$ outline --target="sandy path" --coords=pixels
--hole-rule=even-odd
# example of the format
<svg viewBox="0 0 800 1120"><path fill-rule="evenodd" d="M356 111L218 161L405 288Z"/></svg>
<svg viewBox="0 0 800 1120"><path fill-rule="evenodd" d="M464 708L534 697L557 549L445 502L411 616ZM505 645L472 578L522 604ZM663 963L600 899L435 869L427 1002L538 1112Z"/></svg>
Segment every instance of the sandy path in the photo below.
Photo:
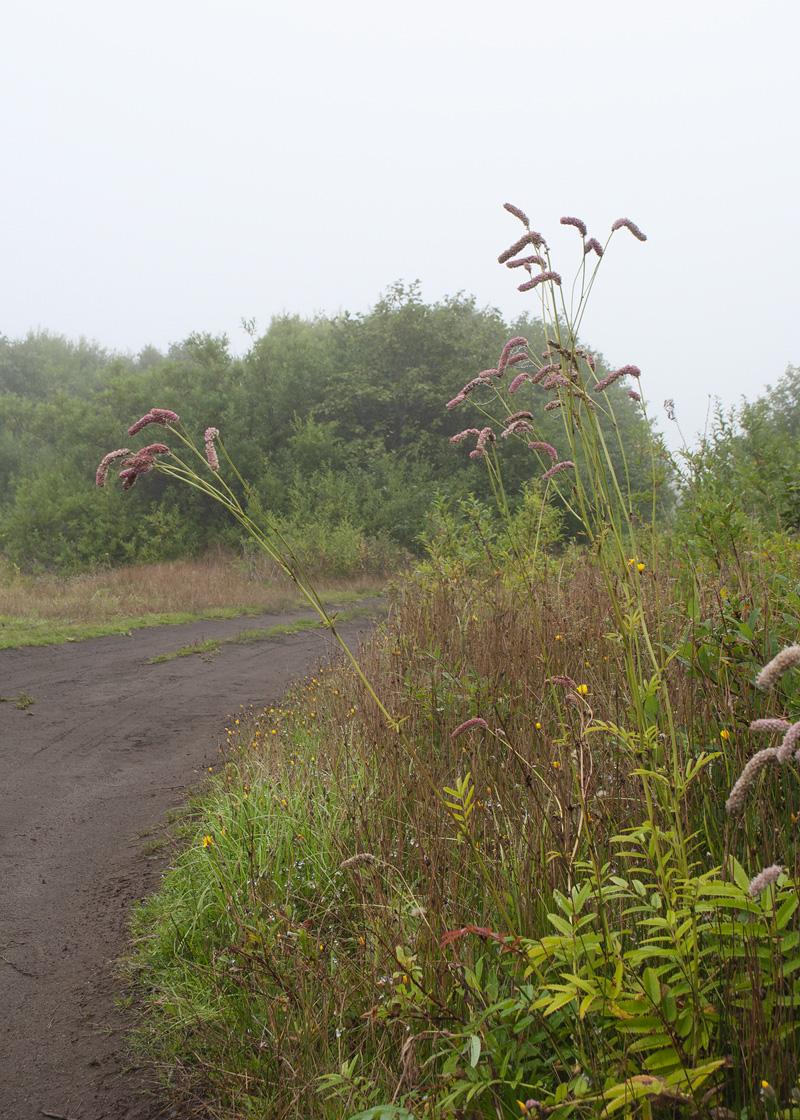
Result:
<svg viewBox="0 0 800 1120"><path fill-rule="evenodd" d="M36 699L28 712L0 703L0 1116L4 1120L32 1120L51 1113L72 1120L149 1120L168 1115L145 1090L150 1083L147 1069L131 1069L125 1046L126 1017L115 1005L112 961L123 951L129 904L157 887L160 865L146 854L145 830L160 827L167 812L218 758L227 714L243 704L273 702L333 649L328 633L319 629L249 645L222 645L220 654L206 661L196 655L148 666L149 657L210 638L229 637L244 629L268 628L302 616L298 613L164 627L55 646L0 651L0 696L16 696L22 691ZM343 625L343 637L353 642L370 624L367 619Z"/></svg>

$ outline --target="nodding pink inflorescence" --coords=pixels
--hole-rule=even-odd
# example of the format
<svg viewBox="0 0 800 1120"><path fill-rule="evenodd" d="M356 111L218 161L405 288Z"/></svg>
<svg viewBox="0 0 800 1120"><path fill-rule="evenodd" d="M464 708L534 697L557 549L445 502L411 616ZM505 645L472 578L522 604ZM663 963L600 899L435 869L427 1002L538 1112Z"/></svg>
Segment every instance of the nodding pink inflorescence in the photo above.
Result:
<svg viewBox="0 0 800 1120"><path fill-rule="evenodd" d="M532 441L528 443L528 447L533 450L541 451L548 455L554 463L557 461L557 453L554 447L546 442L536 441Z"/></svg>
<svg viewBox="0 0 800 1120"><path fill-rule="evenodd" d="M530 222L526 214L521 209L510 203L503 204L504 209L516 217L529 229Z"/></svg>
<svg viewBox="0 0 800 1120"><path fill-rule="evenodd" d="M572 226L579 230L579 231L584 239L587 234L587 228L585 223L581 219L574 217L562 217L560 220L560 224L567 226Z"/></svg>
<svg viewBox="0 0 800 1120"><path fill-rule="evenodd" d="M636 402L641 402L641 395L633 389L628 389L628 395L630 399Z"/></svg>
<svg viewBox="0 0 800 1120"><path fill-rule="evenodd" d="M503 422L505 425L509 425L519 420L533 420L533 414L528 411L519 411L512 414L505 418Z"/></svg>
<svg viewBox="0 0 800 1120"><path fill-rule="evenodd" d="M505 250L498 256L498 263L504 264L513 257L517 255L527 244L535 244L532 239L532 234L528 232Z"/></svg>
<svg viewBox="0 0 800 1120"><path fill-rule="evenodd" d="M140 472L132 468L121 470L118 476L122 483L122 490L125 491L129 490L134 484Z"/></svg>
<svg viewBox="0 0 800 1120"><path fill-rule="evenodd" d="M562 283L562 278L557 272L551 271L544 271L528 281L518 286L518 291L522 292L526 292L533 289L541 283L548 281L555 283L560 286Z"/></svg>
<svg viewBox="0 0 800 1120"><path fill-rule="evenodd" d="M776 684L787 670L800 664L800 645L792 645L779 652L761 671L755 681L756 687L762 690L768 690Z"/></svg>
<svg viewBox="0 0 800 1120"><path fill-rule="evenodd" d="M752 879L748 887L748 892L751 897L755 899L770 885L777 882L778 878L785 873L784 868L778 864L774 864L762 871Z"/></svg>
<svg viewBox="0 0 800 1120"><path fill-rule="evenodd" d="M594 251L599 258L602 258L604 251L602 246L596 238L592 237L585 242L584 251L584 255L587 255L590 251Z"/></svg>
<svg viewBox="0 0 800 1120"><path fill-rule="evenodd" d="M508 341L503 348L496 371L494 371L498 376L502 375L512 355L512 350L520 346L528 346L528 340L521 336L517 336ZM527 356L523 354L515 357L519 360Z"/></svg>
<svg viewBox="0 0 800 1120"><path fill-rule="evenodd" d="M564 688L577 689L577 683L570 677L566 675L562 675L558 676L554 676L546 680L545 683L555 684Z"/></svg>
<svg viewBox="0 0 800 1120"><path fill-rule="evenodd" d="M554 399L547 403L544 410L546 412L553 411L561 407L562 407L562 401L559 399Z"/></svg>
<svg viewBox="0 0 800 1120"><path fill-rule="evenodd" d="M557 463L542 475L542 480L548 480L565 469L575 469L575 465L573 461L566 460Z"/></svg>
<svg viewBox="0 0 800 1120"><path fill-rule="evenodd" d="M781 718L763 718L752 721L749 726L749 731L766 732L778 732L785 733L791 726L790 722Z"/></svg>
<svg viewBox="0 0 800 1120"><path fill-rule="evenodd" d="M450 444L456 444L473 435L477 436L480 435L480 430L476 428L468 428L452 436L449 441Z"/></svg>
<svg viewBox="0 0 800 1120"><path fill-rule="evenodd" d="M480 430L478 437L476 448L470 454L470 458L479 458L488 456L485 447L487 442L492 443L496 442L496 437L491 427L487 426Z"/></svg>
<svg viewBox="0 0 800 1120"><path fill-rule="evenodd" d="M526 419L521 418L511 421L513 422L504 421L505 429L501 434L501 438L506 438L511 435L525 433L534 431L533 425Z"/></svg>
<svg viewBox="0 0 800 1120"><path fill-rule="evenodd" d="M800 753L797 749L798 743L800 739L800 722L796 722L789 727L784 736L781 746L777 748L777 760L781 765L787 762L794 756L796 759Z"/></svg>
<svg viewBox="0 0 800 1120"><path fill-rule="evenodd" d="M778 752L776 748L767 748L758 752L750 758L734 786L726 802L726 810L728 814L736 813L742 808L747 792L754 783L762 768L770 761L778 762Z"/></svg>
<svg viewBox="0 0 800 1120"><path fill-rule="evenodd" d="M152 408L148 414L147 414L129 428L128 434L132 436L136 434L146 426L151 423L157 423L165 427L169 423L174 423L179 421L179 415L171 410Z"/></svg>
<svg viewBox="0 0 800 1120"><path fill-rule="evenodd" d="M646 236L637 225L627 218L620 218L613 222L611 229L614 232L622 228L628 229L634 237L643 242L647 240Z"/></svg>
<svg viewBox="0 0 800 1120"><path fill-rule="evenodd" d="M473 728L480 728L484 730L489 730L489 725L485 720L479 717L475 717L466 721L457 727L452 733L451 738L455 739L467 731Z"/></svg>
<svg viewBox="0 0 800 1120"><path fill-rule="evenodd" d="M524 371L516 375L507 388L510 395L511 394L515 393L523 382L527 380L532 381L533 377L528 372Z"/></svg>
<svg viewBox="0 0 800 1120"><path fill-rule="evenodd" d="M572 383L569 378L565 377L560 371L550 373L542 383L542 388L546 390L564 386L569 387Z"/></svg>
<svg viewBox="0 0 800 1120"><path fill-rule="evenodd" d="M208 427L204 434L206 456L209 466L212 471L217 471L219 468L219 462L214 443L214 439L220 436L219 430L215 427Z"/></svg>
<svg viewBox="0 0 800 1120"><path fill-rule="evenodd" d="M642 375L639 368L633 365L626 365L612 372L594 385L593 390L596 393L602 392L613 383L622 377L628 375L638 378Z"/></svg>
<svg viewBox="0 0 800 1120"><path fill-rule="evenodd" d="M127 448L122 448L111 452L103 458L97 469L96 476L96 485L101 488L105 486L108 470L113 462L125 456L131 455L131 450Z"/></svg>
<svg viewBox="0 0 800 1120"><path fill-rule="evenodd" d="M523 267L530 268L534 263L542 269L546 269L546 263L544 259L538 255L532 255L514 260L510 260L506 262L506 268L512 268Z"/></svg>
<svg viewBox="0 0 800 1120"><path fill-rule="evenodd" d="M451 409L464 401L469 393L479 384L489 385L493 385L492 377L498 377L498 371L495 369L481 372L477 377L473 379L459 391L455 398L448 402L445 407Z"/></svg>

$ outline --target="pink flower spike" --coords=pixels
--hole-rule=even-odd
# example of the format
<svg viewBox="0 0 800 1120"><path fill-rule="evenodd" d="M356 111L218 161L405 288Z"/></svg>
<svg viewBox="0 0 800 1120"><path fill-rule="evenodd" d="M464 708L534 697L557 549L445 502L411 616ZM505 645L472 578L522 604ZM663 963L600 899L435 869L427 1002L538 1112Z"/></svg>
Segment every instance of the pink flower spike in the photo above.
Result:
<svg viewBox="0 0 800 1120"><path fill-rule="evenodd" d="M526 282L518 286L518 291L522 292L526 292L534 288L543 282L550 281L560 286L562 282L562 278L557 272L551 271L544 271Z"/></svg>
<svg viewBox="0 0 800 1120"><path fill-rule="evenodd" d="M468 730L477 727L485 730L489 729L488 724L484 719L477 717L468 720L463 723L453 731L451 738L455 739Z"/></svg>
<svg viewBox="0 0 800 1120"><path fill-rule="evenodd" d="M151 413L149 413L129 427L128 434L131 436L135 435L145 427L151 423L161 422Z"/></svg>
<svg viewBox="0 0 800 1120"><path fill-rule="evenodd" d="M602 258L604 250L602 246L597 239L593 237L586 241L584 249L584 255L587 255L590 251L594 251L599 258Z"/></svg>
<svg viewBox="0 0 800 1120"><path fill-rule="evenodd" d="M206 428L205 433L205 456L211 469L216 470L220 469L220 461L217 457L214 445L214 440L220 433L220 429L216 428Z"/></svg>
<svg viewBox="0 0 800 1120"><path fill-rule="evenodd" d="M557 452L553 446L545 442L536 441L532 441L527 445L531 450L542 451L548 455L554 463L557 461Z"/></svg>
<svg viewBox="0 0 800 1120"><path fill-rule="evenodd" d="M503 204L504 209L516 217L529 229L530 222L526 214L521 209L510 203Z"/></svg>
<svg viewBox="0 0 800 1120"><path fill-rule="evenodd" d="M560 220L560 224L567 226L574 226L581 234L585 238L587 234L587 228L585 223L581 219L574 217L562 217Z"/></svg>
<svg viewBox="0 0 800 1120"><path fill-rule="evenodd" d="M622 228L626 228L631 232L634 237L643 242L647 240L647 238L637 225L627 218L620 218L613 223L611 228L613 233Z"/></svg>
<svg viewBox="0 0 800 1120"><path fill-rule="evenodd" d="M469 428L458 433L449 439L449 444L456 444L473 435L477 436L480 435L480 430L476 428Z"/></svg>
<svg viewBox="0 0 800 1120"><path fill-rule="evenodd" d="M526 380L531 380L530 374L524 371L516 376L509 385L508 391L511 395L516 392L521 384Z"/></svg>
<svg viewBox="0 0 800 1120"><path fill-rule="evenodd" d="M162 424L175 423L179 421L179 415L172 410L155 408L151 408L150 412L156 419L156 421Z"/></svg>
<svg viewBox="0 0 800 1120"><path fill-rule="evenodd" d="M558 473L565 469L575 469L575 464L571 461L563 461L556 464L542 475L542 480L548 480Z"/></svg>
<svg viewBox="0 0 800 1120"><path fill-rule="evenodd" d="M751 897L755 899L770 885L776 883L779 877L785 873L784 868L778 864L774 864L761 872L751 880L748 888L748 892Z"/></svg>
<svg viewBox="0 0 800 1120"><path fill-rule="evenodd" d="M111 452L105 456L97 468L96 477L96 485L101 488L105 486L107 474L111 463L123 457L131 454L131 450L127 448L122 448Z"/></svg>
<svg viewBox="0 0 800 1120"><path fill-rule="evenodd" d="M628 395L630 399L636 402L641 402L641 395L633 389L628 389Z"/></svg>
<svg viewBox="0 0 800 1120"><path fill-rule="evenodd" d="M496 371L497 375L502 375L511 356L512 350L519 346L528 346L528 341L523 337L519 336L513 338L506 343L501 354Z"/></svg>
<svg viewBox="0 0 800 1120"><path fill-rule="evenodd" d="M170 454L170 450L164 443L155 443L142 448L138 455L159 455Z"/></svg>

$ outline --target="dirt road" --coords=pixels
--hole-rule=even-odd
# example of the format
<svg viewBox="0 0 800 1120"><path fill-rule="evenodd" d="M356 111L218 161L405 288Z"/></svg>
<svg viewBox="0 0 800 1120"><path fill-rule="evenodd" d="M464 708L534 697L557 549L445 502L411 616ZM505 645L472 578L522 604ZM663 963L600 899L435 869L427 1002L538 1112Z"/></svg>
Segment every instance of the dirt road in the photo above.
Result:
<svg viewBox="0 0 800 1120"><path fill-rule="evenodd" d="M13 698L22 692L35 699L26 711L0 703L0 1117L4 1120L32 1120L47 1116L84 1120L150 1120L172 1114L146 1092L152 1083L148 1069L132 1067L125 1046L129 1018L115 1005L113 963L124 948L129 905L157 887L160 865L147 855L146 831L161 826L169 809L181 802L186 787L202 779L225 738L226 715L243 704L272 702L333 650L329 634L319 629L248 645L226 644L214 658L186 657L149 666L147 659L205 639L231 637L243 629L268 628L303 616L299 613L163 627L57 646L0 651L0 695ZM342 625L345 640L354 641L371 623L367 619Z"/></svg>

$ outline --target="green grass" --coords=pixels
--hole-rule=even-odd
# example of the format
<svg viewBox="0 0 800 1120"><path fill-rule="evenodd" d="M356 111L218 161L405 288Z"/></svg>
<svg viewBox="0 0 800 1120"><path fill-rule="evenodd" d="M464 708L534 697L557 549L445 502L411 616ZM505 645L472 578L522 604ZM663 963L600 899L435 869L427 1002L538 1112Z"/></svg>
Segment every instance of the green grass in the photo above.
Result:
<svg viewBox="0 0 800 1120"><path fill-rule="evenodd" d="M247 607L215 608L193 612L171 612L124 616L91 621L0 616L0 649L39 646L80 641L114 634L129 635L132 630L207 620L215 620L257 616L268 612L261 606ZM356 602L379 595L382 589L377 588L361 592L335 592L321 598L328 603L341 603ZM287 609L298 609L303 603L300 599L288 604ZM189 652L199 652L195 647Z"/></svg>
<svg viewBox="0 0 800 1120"><path fill-rule="evenodd" d="M248 644L261 641L267 641L283 636L294 634L309 629L320 629L325 627L319 618L301 618L289 624L280 624L267 629L245 630L233 637L225 639L212 639L186 646L171 652L157 655L149 660L148 664L156 664L187 656L220 652L220 646L227 644ZM347 622L359 617L365 617L373 614L373 611L364 608L338 613L337 622Z"/></svg>

